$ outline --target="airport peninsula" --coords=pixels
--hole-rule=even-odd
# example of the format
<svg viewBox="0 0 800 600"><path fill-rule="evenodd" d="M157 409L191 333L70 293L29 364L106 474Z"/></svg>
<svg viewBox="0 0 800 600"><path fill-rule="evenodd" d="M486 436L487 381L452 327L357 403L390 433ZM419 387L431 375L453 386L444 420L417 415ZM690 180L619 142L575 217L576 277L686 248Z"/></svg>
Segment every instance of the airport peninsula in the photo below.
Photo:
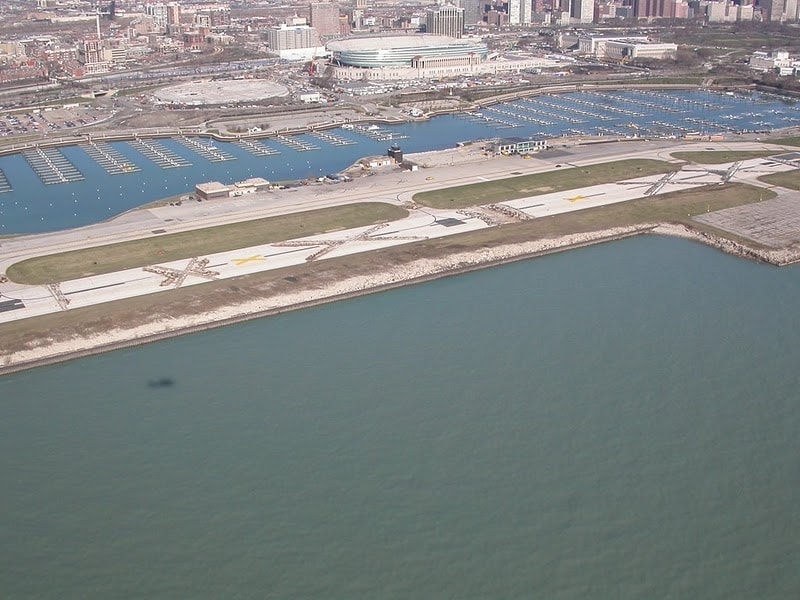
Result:
<svg viewBox="0 0 800 600"><path fill-rule="evenodd" d="M391 166L345 183L311 185L256 194L233 206L226 199L145 207L100 224L64 232L5 238L0 246L0 268L10 280L0 285L4 298L18 298L30 312L12 311L17 318L0 323L0 373L9 372L143 343L559 251L646 233L686 237L743 257L782 266L800 260L800 151L800 138L787 136L769 141L689 142L682 140L565 143L531 157L491 155L470 146L410 156L419 169L403 172ZM47 296L49 303L32 301Z"/></svg>

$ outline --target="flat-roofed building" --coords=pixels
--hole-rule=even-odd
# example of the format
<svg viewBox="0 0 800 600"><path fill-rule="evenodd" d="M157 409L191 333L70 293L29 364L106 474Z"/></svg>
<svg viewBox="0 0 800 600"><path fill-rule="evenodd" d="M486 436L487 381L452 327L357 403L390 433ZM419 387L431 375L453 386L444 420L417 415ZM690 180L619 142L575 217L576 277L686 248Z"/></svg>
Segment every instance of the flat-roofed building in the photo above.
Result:
<svg viewBox="0 0 800 600"><path fill-rule="evenodd" d="M270 50L287 60L306 60L317 56L321 56L326 52L321 43L316 28L305 25L290 25L282 24L267 30L267 42Z"/></svg>
<svg viewBox="0 0 800 600"><path fill-rule="evenodd" d="M495 154L514 155L525 155L540 151L547 148L546 140L520 137L500 138L488 145Z"/></svg>
<svg viewBox="0 0 800 600"><path fill-rule="evenodd" d="M204 200L209 200L217 198L228 198L232 188L219 182L213 181L211 182L200 183L195 185L195 192L198 197Z"/></svg>

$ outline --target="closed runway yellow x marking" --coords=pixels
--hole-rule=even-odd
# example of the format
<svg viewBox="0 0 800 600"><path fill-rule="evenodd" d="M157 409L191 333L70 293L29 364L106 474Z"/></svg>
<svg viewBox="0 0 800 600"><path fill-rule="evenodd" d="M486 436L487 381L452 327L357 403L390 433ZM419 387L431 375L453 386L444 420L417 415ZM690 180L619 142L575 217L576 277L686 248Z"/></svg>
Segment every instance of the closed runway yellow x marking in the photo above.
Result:
<svg viewBox="0 0 800 600"><path fill-rule="evenodd" d="M235 258L230 261L237 266L241 266L245 265L249 263L265 261L266 259L261 255L256 255L245 258Z"/></svg>
<svg viewBox="0 0 800 600"><path fill-rule="evenodd" d="M586 199L586 197L582 195L579 195L568 198L566 198L566 200L572 203L578 202Z"/></svg>

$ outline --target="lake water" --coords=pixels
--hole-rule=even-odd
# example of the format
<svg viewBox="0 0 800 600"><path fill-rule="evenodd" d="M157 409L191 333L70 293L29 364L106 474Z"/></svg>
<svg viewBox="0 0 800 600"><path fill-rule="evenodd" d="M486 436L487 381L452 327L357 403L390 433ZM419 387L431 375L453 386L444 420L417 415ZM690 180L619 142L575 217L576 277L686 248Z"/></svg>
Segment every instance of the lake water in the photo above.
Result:
<svg viewBox="0 0 800 600"><path fill-rule="evenodd" d="M273 154L263 157L232 143L215 143L215 147L231 158L216 163L177 140L151 140L158 152L173 154L179 167L163 168L132 142L116 142L103 145L103 151L118 152L119 160L139 170L110 175L82 146L59 148L48 161L64 161L76 169L80 180L46 185L27 159L20 154L0 157L0 235L60 230L96 223L152 201L193 191L195 184L212 180L227 183L260 176L270 181L289 181L317 177L342 170L366 155L385 155L393 140L400 143L405 153L450 148L463 141L512 136L547 138L564 135L652 136L680 136L689 132L712 133L743 131L764 131L800 125L800 112L795 101L764 94L731 96L703 91L644 92L628 91L589 92L532 98L483 108L477 115L445 115L425 122L385 126L378 133L339 129L331 131L349 145L335 145L305 134L294 137L315 150L297 151L273 139L262 142Z"/></svg>
<svg viewBox="0 0 800 600"><path fill-rule="evenodd" d="M624 598L791 599L800 591L800 370L799 269L756 265L680 239L646 237L587 248L0 378L0 595L4 598L460 598Z"/></svg>

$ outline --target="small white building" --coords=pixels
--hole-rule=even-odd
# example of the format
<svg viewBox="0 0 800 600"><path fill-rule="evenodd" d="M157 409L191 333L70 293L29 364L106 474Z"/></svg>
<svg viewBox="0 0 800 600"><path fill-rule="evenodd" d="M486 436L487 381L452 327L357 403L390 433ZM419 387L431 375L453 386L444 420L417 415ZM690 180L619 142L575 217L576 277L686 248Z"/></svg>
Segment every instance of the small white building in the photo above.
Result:
<svg viewBox="0 0 800 600"><path fill-rule="evenodd" d="M778 69L792 68L792 60L789 56L789 52L781 51L770 53L759 51L753 53L749 61L749 65L751 69L759 71L766 72Z"/></svg>
<svg viewBox="0 0 800 600"><path fill-rule="evenodd" d="M306 104L315 103L325 103L328 101L319 93L305 93L299 95L299 99L302 103Z"/></svg>
<svg viewBox="0 0 800 600"><path fill-rule="evenodd" d="M253 177L239 182L235 182L230 190L229 195L235 197L254 193L268 189L270 185L269 181L259 177Z"/></svg>

